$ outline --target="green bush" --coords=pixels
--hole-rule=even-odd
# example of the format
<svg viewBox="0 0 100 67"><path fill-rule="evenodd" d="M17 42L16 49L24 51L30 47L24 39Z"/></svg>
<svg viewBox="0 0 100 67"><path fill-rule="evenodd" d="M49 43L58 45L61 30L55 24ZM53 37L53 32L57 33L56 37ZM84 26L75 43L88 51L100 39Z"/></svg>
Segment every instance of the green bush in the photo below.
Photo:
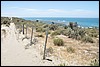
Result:
<svg viewBox="0 0 100 67"><path fill-rule="evenodd" d="M93 37L97 37L99 35L96 33L90 33L89 36Z"/></svg>
<svg viewBox="0 0 100 67"><path fill-rule="evenodd" d="M67 30L67 35L69 36L71 33L72 29L68 27Z"/></svg>
<svg viewBox="0 0 100 67"><path fill-rule="evenodd" d="M84 37L86 32L85 31L84 29L78 29L78 34L82 37Z"/></svg>
<svg viewBox="0 0 100 67"><path fill-rule="evenodd" d="M85 30L83 29L81 29L77 27L73 27L73 30L72 30L69 28L67 28L66 35L68 35L70 39L71 38L78 40L81 40L81 37L82 39L84 35L85 37Z"/></svg>
<svg viewBox="0 0 100 67"><path fill-rule="evenodd" d="M99 66L99 60L95 59L91 61L90 66Z"/></svg>
<svg viewBox="0 0 100 67"><path fill-rule="evenodd" d="M55 38L53 41L54 45L60 46L64 46L64 41L63 40L59 38Z"/></svg>
<svg viewBox="0 0 100 67"><path fill-rule="evenodd" d="M75 38L75 34L74 31L71 31L69 35L69 38L73 38L74 39Z"/></svg>
<svg viewBox="0 0 100 67"><path fill-rule="evenodd" d="M69 27L65 25L64 28L65 29L67 29Z"/></svg>
<svg viewBox="0 0 100 67"><path fill-rule="evenodd" d="M67 36L68 34L67 30L66 29L62 29L64 30L61 30L61 34Z"/></svg>
<svg viewBox="0 0 100 67"><path fill-rule="evenodd" d="M45 28L39 27L37 27L36 30L36 32L45 32Z"/></svg>
<svg viewBox="0 0 100 67"><path fill-rule="evenodd" d="M72 53L76 52L74 51L76 50L71 47L68 47L67 50L67 52Z"/></svg>
<svg viewBox="0 0 100 67"><path fill-rule="evenodd" d="M44 24L43 27L43 28L47 28L49 25L48 24Z"/></svg>
<svg viewBox="0 0 100 67"><path fill-rule="evenodd" d="M93 39L89 36L84 36L82 39L83 42L87 42L94 43Z"/></svg>
<svg viewBox="0 0 100 67"><path fill-rule="evenodd" d="M60 35L61 34L61 30L58 30L54 31L51 35L51 36Z"/></svg>
<svg viewBox="0 0 100 67"><path fill-rule="evenodd" d="M77 40L81 40L81 36L79 34L76 39Z"/></svg>
<svg viewBox="0 0 100 67"><path fill-rule="evenodd" d="M73 31L73 25L74 23L73 22L69 22L69 26Z"/></svg>
<svg viewBox="0 0 100 67"><path fill-rule="evenodd" d="M54 24L51 24L49 27L49 29L54 31L58 29L58 26Z"/></svg>

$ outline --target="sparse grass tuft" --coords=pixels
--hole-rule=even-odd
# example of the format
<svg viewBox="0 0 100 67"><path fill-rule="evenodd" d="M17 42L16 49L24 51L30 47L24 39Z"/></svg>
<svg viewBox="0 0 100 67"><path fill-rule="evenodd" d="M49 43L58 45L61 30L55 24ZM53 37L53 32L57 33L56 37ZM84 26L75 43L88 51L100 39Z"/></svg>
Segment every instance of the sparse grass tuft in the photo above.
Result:
<svg viewBox="0 0 100 67"><path fill-rule="evenodd" d="M93 37L88 36L84 36L82 39L82 41L88 43L86 42L94 43L93 39L91 38Z"/></svg>
<svg viewBox="0 0 100 67"><path fill-rule="evenodd" d="M91 61L90 66L99 66L99 60L95 59Z"/></svg>
<svg viewBox="0 0 100 67"><path fill-rule="evenodd" d="M50 47L47 49L47 53L48 51L51 55L53 53L53 49L54 48Z"/></svg>
<svg viewBox="0 0 100 67"><path fill-rule="evenodd" d="M66 66L65 63L62 63L57 66Z"/></svg>
<svg viewBox="0 0 100 67"><path fill-rule="evenodd" d="M63 40L59 38L55 38L53 41L54 45L60 46L64 46L64 41Z"/></svg>
<svg viewBox="0 0 100 67"><path fill-rule="evenodd" d="M71 47L68 47L67 50L67 52L72 53L76 52L74 51L76 50Z"/></svg>
<svg viewBox="0 0 100 67"><path fill-rule="evenodd" d="M54 31L51 35L51 36L60 35L61 33L61 31L59 30Z"/></svg>
<svg viewBox="0 0 100 67"><path fill-rule="evenodd" d="M37 34L39 35L36 35L36 37L45 37L41 34Z"/></svg>

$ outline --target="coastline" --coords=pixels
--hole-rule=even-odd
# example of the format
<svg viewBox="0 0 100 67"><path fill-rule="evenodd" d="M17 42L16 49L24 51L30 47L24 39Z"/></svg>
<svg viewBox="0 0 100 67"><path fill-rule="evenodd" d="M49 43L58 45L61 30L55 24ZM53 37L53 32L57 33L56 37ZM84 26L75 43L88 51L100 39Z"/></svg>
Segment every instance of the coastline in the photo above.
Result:
<svg viewBox="0 0 100 67"><path fill-rule="evenodd" d="M98 57L98 52L99 40L98 31L100 30L95 29L91 29L89 28L85 29L87 33L86 35L84 34L84 30L82 26L82 28L78 28L78 30L74 29L73 31L70 27L57 26L57 24L48 24L38 21L33 21L25 20L21 18L14 18L12 19L14 23L13 25L11 22L12 27L11 25L9 29L9 25L8 27L7 27L11 33L12 34L9 34L7 35L7 40L6 38L2 38L2 57L2 65L29 65L27 66L33 65L39 66L38 65L47 65L59 66L59 65L64 63L67 66L71 66L76 65L81 66L85 65L86 66L90 66L91 60L97 59ZM45 35L46 28L49 26L50 28L48 36L47 48L48 52L47 53L47 58L49 58L53 61L43 60L42 60L44 44L46 36L45 37L46 33ZM36 27L36 30L34 34L33 34L38 42L34 45L33 43L32 46L28 46L28 49L25 49L26 45L30 43L30 37L32 30L31 32L32 25ZM64 46L56 46L53 42L53 41L55 38L59 38L63 40L64 44ZM29 37L29 39L25 38L26 34L26 27L24 30L25 34L20 33L19 32L18 30L22 30L22 27L16 27L18 26L22 26L23 24L28 25L29 25L27 31L27 37ZM79 36L86 36L81 39L86 38L84 41L79 38L81 40L77 40L76 35L77 37L77 33ZM4 23L2 20L2 25L5 25L5 27L7 23ZM9 19L8 20L4 20L9 22L10 22ZM16 33L14 29L16 29L17 33ZM15 53L15 49L16 51L16 55L14 55ZM4 34L2 34L2 37L3 37ZM10 30L11 27L12 30ZM6 51L9 50L9 52ZM93 38L92 36L93 33ZM97 36L94 35L96 34ZM13 44L12 42L13 39ZM12 60L15 59L17 60ZM22 59L21 61L19 60ZM92 35L91 33L92 31ZM60 42L59 40L58 42ZM78 33L79 32L81 33ZM88 34L89 33L91 34ZM9 38L8 36L9 35ZM28 61L25 61L26 60ZM83 62L84 61L86 62ZM17 63L14 63L15 62Z"/></svg>
<svg viewBox="0 0 100 67"><path fill-rule="evenodd" d="M74 18L60 17L22 17L23 19L27 20L36 21L34 20L39 20L44 22L47 23L51 22L60 23L68 24L70 22L77 22L80 26L87 27L96 27L94 26L99 27L98 24L99 26L99 18ZM96 19L96 23L95 21L91 23L91 21L89 21L87 22L88 19L93 20L91 19ZM86 20L84 21L77 21L79 20ZM92 24L92 25L89 25L89 23ZM70 20L70 21L69 22L69 20ZM85 24L84 25L84 23L85 23ZM93 24L93 23L94 23L95 24ZM88 25L87 26L87 24L88 24Z"/></svg>

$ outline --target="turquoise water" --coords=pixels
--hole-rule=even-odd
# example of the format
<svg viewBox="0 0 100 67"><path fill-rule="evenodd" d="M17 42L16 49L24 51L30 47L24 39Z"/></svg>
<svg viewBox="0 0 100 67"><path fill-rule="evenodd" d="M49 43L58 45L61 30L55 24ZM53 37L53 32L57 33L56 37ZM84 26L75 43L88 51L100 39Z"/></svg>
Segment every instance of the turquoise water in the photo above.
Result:
<svg viewBox="0 0 100 67"><path fill-rule="evenodd" d="M94 26L99 27L99 18L64 18L66 17L62 18L58 18L48 17L30 17L32 18L28 17L24 17L24 19L29 20L38 20L36 19L43 21L47 23L51 23L52 21L56 23L61 23L68 24L70 22L77 22L79 26L87 27L91 27Z"/></svg>

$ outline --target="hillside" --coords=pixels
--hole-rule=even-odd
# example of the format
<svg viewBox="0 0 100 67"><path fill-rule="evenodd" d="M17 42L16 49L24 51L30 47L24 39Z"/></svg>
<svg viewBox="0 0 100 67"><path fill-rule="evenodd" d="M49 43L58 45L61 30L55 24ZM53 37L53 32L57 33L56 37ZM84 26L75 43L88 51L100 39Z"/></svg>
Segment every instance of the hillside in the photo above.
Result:
<svg viewBox="0 0 100 67"><path fill-rule="evenodd" d="M51 25L40 22L32 21L27 21L23 19L21 20L13 20L14 23L12 23L10 22L8 26L4 26L7 24L2 24L1 27L1 65L4 66L23 66L65 66L63 65L70 66L83 66L98 65L99 57L99 36L98 34L95 36L90 35L91 33L89 32L92 32L94 34L99 32L98 29L85 29L86 33L87 34L82 34L84 35L83 37L88 35L92 37L93 41L93 44L92 41L83 41L83 38L81 41L81 37L78 41L77 37L73 37L77 35L72 36L74 35L71 33L73 32L69 33L73 35L69 35L65 30L69 30L69 27L63 27L59 25ZM47 42L46 58L46 60L43 60L44 46L46 35L45 31L49 26L49 32ZM34 37L37 41L36 44L32 44L32 46L28 46L27 48L29 49L25 49L26 45L30 44L31 29L33 27L34 27L33 32L33 36L32 40L34 41ZM59 38L63 40L64 44L63 46L59 46L55 45L53 41L54 41L55 38ZM22 34L22 26L24 22L25 28L24 30L25 34ZM74 31L75 32L78 34L79 33L75 31L81 30L80 31L84 29L77 28L79 29ZM27 38L25 38L26 34L26 27L27 29ZM47 60L47 59L51 59L53 61ZM28 25L28 29L27 27ZM62 32L63 30L63 34ZM88 32L86 31L90 31ZM96 58L96 62L95 60Z"/></svg>

